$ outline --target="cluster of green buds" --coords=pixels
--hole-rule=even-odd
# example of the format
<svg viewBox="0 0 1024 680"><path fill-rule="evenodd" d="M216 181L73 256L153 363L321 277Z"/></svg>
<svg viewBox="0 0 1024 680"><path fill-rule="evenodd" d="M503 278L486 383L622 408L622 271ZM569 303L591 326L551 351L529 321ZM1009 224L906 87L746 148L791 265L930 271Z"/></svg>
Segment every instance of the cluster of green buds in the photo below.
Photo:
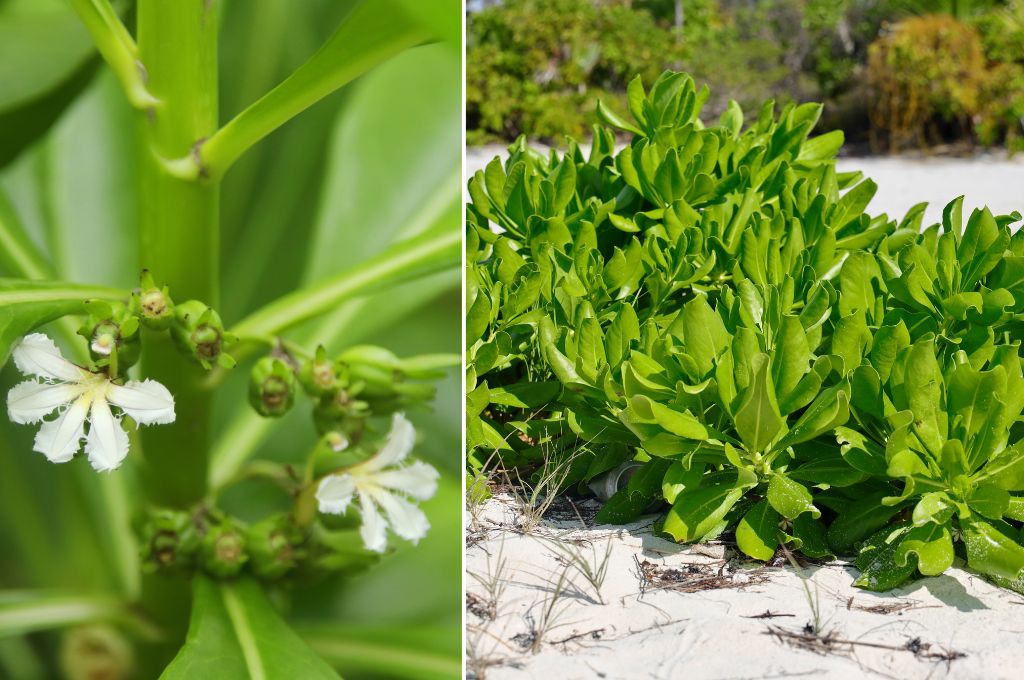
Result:
<svg viewBox="0 0 1024 680"><path fill-rule="evenodd" d="M92 360L97 368L106 368L113 378L138 362L141 354L141 327L160 332L169 331L179 348L208 369L215 364L224 368L232 368L235 362L224 350L237 341L234 336L225 332L222 321L216 311L199 301L192 300L176 305L171 298L168 287L159 287L148 270L143 270L139 285L126 302L93 300L85 303L87 315L77 332L86 340Z"/></svg>
<svg viewBox="0 0 1024 680"><path fill-rule="evenodd" d="M454 365L452 356L429 356L401 359L386 349L375 346L359 346L348 349L336 358L329 357L325 348L319 345L312 357L298 358L303 353L280 343L271 354L256 362L250 376L249 397L252 408L265 417L281 417L293 407L298 387L314 402L313 417L318 433L325 436L317 450L330 450L323 442L332 439L334 453L348 448L349 443L358 444L364 434L367 418L385 416L430 402L434 398L435 387L427 382L445 376L440 367Z"/></svg>
<svg viewBox="0 0 1024 680"><path fill-rule="evenodd" d="M116 376L118 371L123 371L135 364L140 359L141 347L139 328L139 317L134 314L130 306L120 302L94 300L86 303L87 316L77 332L84 338L88 344L90 354L97 367L107 367L112 375Z"/></svg>
<svg viewBox="0 0 1024 680"><path fill-rule="evenodd" d="M190 300L173 307L173 319L170 326L171 336L181 350L192 357L205 368L209 369L214 365L229 369L235 365L235 360L224 351L238 340L234 336L226 332L219 314L207 305L197 300Z"/></svg>
<svg viewBox="0 0 1024 680"><path fill-rule="evenodd" d="M429 402L434 397L435 389L433 385L415 381L436 379L443 376L443 372L424 369L417 360L403 360L384 348L366 345L350 348L333 360L328 359L323 348L318 348L315 358L304 363L299 374L304 390L317 400L313 418L321 434L337 431L346 432L354 439L358 439L363 429L365 419L371 415L382 416Z"/></svg>
<svg viewBox="0 0 1024 680"><path fill-rule="evenodd" d="M147 572L190 572L200 570L217 579L229 579L247 573L265 581L279 581L300 573L304 576L362 569L380 557L363 549L358 530L351 518L338 520L342 525L330 529L305 521L297 521L295 514L274 514L250 526L217 510L202 508L193 513L167 509L154 510L144 517L139 528L141 539L143 564Z"/></svg>
<svg viewBox="0 0 1024 680"><path fill-rule="evenodd" d="M426 404L434 399L436 388L429 382L444 377L445 373L437 368L449 364L449 356L437 357L425 356L408 359L401 359L388 350L377 346L363 345L350 348L338 356L338 361L347 366L352 385L357 386L360 399L366 403L374 415L384 415Z"/></svg>

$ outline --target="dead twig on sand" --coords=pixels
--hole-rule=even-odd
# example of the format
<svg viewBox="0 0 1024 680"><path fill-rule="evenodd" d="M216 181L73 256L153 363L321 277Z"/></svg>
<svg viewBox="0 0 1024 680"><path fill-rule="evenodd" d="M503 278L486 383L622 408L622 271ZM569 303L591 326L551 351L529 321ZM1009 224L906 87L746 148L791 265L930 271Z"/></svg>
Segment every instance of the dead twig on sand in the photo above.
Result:
<svg viewBox="0 0 1024 680"><path fill-rule="evenodd" d="M763 613L755 615L749 616L745 616L742 618L753 619L767 619L787 617L796 617L792 614L776 613L766 609Z"/></svg>
<svg viewBox="0 0 1024 680"><path fill-rule="evenodd" d="M912 653L917 659L945 661L948 663L968 656L961 652L947 650L923 641L918 637L910 639L902 646L840 638L835 632L822 633L810 631L807 626L799 632L788 630L770 624L764 634L773 636L781 642L822 655L851 653L856 647L862 647Z"/></svg>

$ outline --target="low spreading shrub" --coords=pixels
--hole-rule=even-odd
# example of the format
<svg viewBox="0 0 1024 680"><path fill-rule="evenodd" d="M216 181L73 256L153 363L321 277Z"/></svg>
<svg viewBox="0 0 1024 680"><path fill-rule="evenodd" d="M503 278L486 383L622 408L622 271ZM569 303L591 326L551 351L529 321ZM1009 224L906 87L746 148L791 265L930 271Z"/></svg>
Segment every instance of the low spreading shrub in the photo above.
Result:
<svg viewBox="0 0 1024 680"><path fill-rule="evenodd" d="M630 121L601 105L589 152L571 141L565 153L537 154L521 139L470 180L467 219L467 436L471 474L499 467L544 477L544 466L568 467L561 492L586 491L589 481L630 461L639 468L599 511L599 521L625 523L656 505L664 509L655 529L683 543L730 535L751 558L768 560L783 543L811 558L856 553L862 588L889 589L916 574L941 574L959 552L977 572L1020 588L1024 564L1020 533L1024 512L1024 442L1019 422L1024 403L1020 342L1024 309L1024 236L1010 232L1020 215L996 216L982 209L963 219L960 198L946 206L942 222L922 229L923 203L899 220L864 213L877 187L858 173L836 173L834 159L844 139L840 131L809 138L822 109L818 104L785 107L777 113L769 101L751 121L733 103L714 126L698 118L709 92L686 75L668 72L646 92L638 78L629 84ZM623 132L633 138L618 152L613 140Z"/></svg>

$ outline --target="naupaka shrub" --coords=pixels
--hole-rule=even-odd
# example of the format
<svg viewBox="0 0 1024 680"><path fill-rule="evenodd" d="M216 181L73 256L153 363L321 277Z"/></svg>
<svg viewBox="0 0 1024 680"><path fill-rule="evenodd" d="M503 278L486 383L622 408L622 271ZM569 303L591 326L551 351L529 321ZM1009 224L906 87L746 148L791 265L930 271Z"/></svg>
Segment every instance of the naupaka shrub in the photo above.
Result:
<svg viewBox="0 0 1024 680"><path fill-rule="evenodd" d="M769 101L751 122L734 103L715 125L704 125L698 115L708 93L685 74L666 72L646 92L638 78L629 85L630 121L601 106L589 154L571 139L565 153L538 154L521 139L470 180L467 232L468 448L471 473L498 466L541 475L555 466L567 471L560 491L584 490L593 478L632 460L641 466L599 512L598 521L627 523L658 502L664 509L655 529L681 542L706 541L730 531L744 554L766 561L784 544L814 559L857 552L861 587L886 590L914 575L942 573L960 551L974 570L1020 588L1024 559L1019 526L1024 517L1024 453L1019 421L1024 405L1020 344L1024 291L1024 238L1010 230L1021 215L994 216L986 209L962 216L962 198L947 205L941 223L923 228L924 203L899 220L864 213L877 188L870 179L834 169L842 132L808 137L822 109L817 103L786 107L777 114ZM630 135L628 146L615 145L619 134Z"/></svg>

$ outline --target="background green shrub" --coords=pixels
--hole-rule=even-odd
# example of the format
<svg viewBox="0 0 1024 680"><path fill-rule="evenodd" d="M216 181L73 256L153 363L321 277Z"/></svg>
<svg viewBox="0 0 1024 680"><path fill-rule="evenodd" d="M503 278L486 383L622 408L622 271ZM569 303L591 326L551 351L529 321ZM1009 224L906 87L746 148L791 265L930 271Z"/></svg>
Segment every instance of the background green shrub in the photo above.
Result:
<svg viewBox="0 0 1024 680"><path fill-rule="evenodd" d="M503 0L469 14L466 100L469 144L512 139L520 134L559 144L565 135L583 136L596 121L592 113L598 98L613 107L624 108L625 85L634 73L650 80L664 68L683 68L712 89L704 110L708 120L723 113L730 99L750 108L769 98L783 102L824 101L821 130L844 129L848 143L868 142L873 129L879 147L895 146L961 140L1013 147L1021 132L1021 61L1024 57L1024 0L712 0L683 0L683 16L676 17L676 0ZM922 27L942 25L970 39L968 65L958 57L926 58L932 37ZM901 54L875 75L891 85L885 97L871 97L867 52L874 43L876 53L892 49L895 34L905 35ZM941 94L920 100L921 90L906 86L914 81L954 92L949 105ZM910 113L920 113L929 136L898 122ZM968 67L971 76L960 84Z"/></svg>
<svg viewBox="0 0 1024 680"><path fill-rule="evenodd" d="M890 33L880 38L869 48L868 77L872 93L871 117L876 145L881 141L876 133L882 133L889 148L896 149L916 143L923 146L940 138L940 125L945 124L969 131L971 117L979 109L981 88L986 74L986 63L980 36L972 27L950 16L928 15L906 20L896 25Z"/></svg>

